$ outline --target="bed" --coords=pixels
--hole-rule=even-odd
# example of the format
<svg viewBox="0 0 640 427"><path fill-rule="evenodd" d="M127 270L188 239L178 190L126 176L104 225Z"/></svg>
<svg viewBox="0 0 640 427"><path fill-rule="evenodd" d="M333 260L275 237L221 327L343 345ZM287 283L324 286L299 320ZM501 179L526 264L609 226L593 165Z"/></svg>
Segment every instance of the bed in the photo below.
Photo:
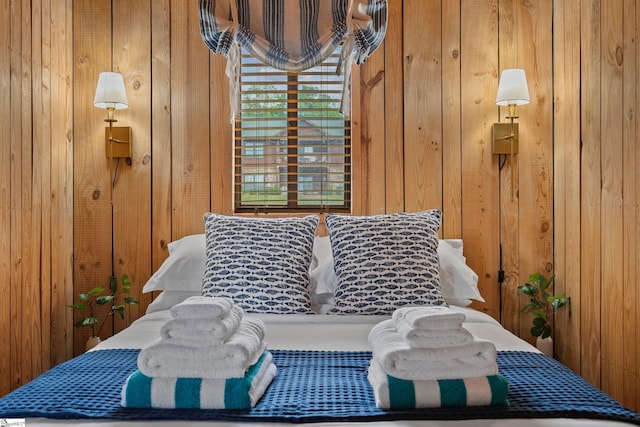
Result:
<svg viewBox="0 0 640 427"><path fill-rule="evenodd" d="M464 328L476 337L491 341L497 350L500 372L509 379L509 407L451 408L388 411L377 409L366 381L367 362L371 357L369 335L372 328L391 317L396 308L392 299L381 305L376 302L386 296L355 304L345 300L353 297L353 290L345 292L345 272L360 269L366 262L356 259L339 265L342 259L349 259L340 243L341 235L348 243L350 252L361 245L353 236L361 236L360 224L370 233L374 228L371 217L327 220L331 238L314 237L317 218L302 224L277 221L276 227L286 230L287 254L295 248L308 247L300 265L305 267L304 311L297 302L290 306L290 294L286 299L286 307L270 305L263 298L244 307L245 317L259 319L265 326L264 339L278 369L275 379L255 407L248 411L202 410L156 410L138 411L117 407L124 377L136 368L136 353L159 339L161 328L172 318L170 309L193 295L219 292L215 262L227 268L243 255L216 252L214 240L231 224L234 245L222 244L228 250L229 246L247 247L246 242L238 244L238 226L253 239L251 255L238 268L255 261L261 243L255 241L256 230L246 231L244 222L219 216L205 217L206 235L188 236L170 244L170 256L145 286L145 291L161 291L145 315L121 332L106 340L90 351L55 368L30 383L0 399L0 419L25 419L28 426L46 427L63 425L124 427L146 425L170 426L201 425L224 426L257 425L283 426L295 423L312 423L319 426L366 425L415 426L508 426L516 424L523 426L595 426L640 425L640 417L591 386L557 362L506 330L491 317L467 306L471 299L482 299L476 287L477 277L464 261L461 241L431 239L439 224L439 211L396 216L404 231L390 235L405 234L407 222L415 230L417 218L423 229L431 228L427 263L437 262L437 294L452 311L464 315ZM266 246L271 266L278 263L272 243L279 241L273 230L264 231L265 223L259 223L259 234L271 243ZM292 238L298 225L305 226L306 245ZM93 380L77 372L84 366L99 367ZM383 222L384 234L389 234L390 214L373 218ZM293 261L286 258L285 266L295 275ZM386 249L378 246L371 249L378 255ZM265 304L270 308L253 310L256 305ZM421 240L411 233L411 242ZM559 383L546 383L556 377ZM377 255L364 254L368 260ZM396 240L392 246L404 246Z"/></svg>

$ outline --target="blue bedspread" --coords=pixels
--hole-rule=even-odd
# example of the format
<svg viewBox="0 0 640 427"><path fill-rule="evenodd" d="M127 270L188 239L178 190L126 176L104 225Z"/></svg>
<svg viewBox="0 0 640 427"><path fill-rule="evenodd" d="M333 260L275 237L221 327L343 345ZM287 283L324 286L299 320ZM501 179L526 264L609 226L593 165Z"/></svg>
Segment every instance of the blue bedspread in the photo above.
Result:
<svg viewBox="0 0 640 427"><path fill-rule="evenodd" d="M640 415L627 409L556 361L543 355L524 352L499 352L498 359L501 374L510 381L509 407L446 408L396 411L386 411L376 408L372 390L365 375L372 354L364 352L273 351L273 362L278 366L278 374L260 402L253 409L245 411L219 410L183 410L127 409L120 407L120 392L126 377L136 369L137 350L103 350L84 354L54 368L31 382L0 399L0 418L48 417L61 419L90 418L107 418L119 420L144 420L163 419L301 422L415 419L534 418L568 417L619 420L640 425Z"/></svg>

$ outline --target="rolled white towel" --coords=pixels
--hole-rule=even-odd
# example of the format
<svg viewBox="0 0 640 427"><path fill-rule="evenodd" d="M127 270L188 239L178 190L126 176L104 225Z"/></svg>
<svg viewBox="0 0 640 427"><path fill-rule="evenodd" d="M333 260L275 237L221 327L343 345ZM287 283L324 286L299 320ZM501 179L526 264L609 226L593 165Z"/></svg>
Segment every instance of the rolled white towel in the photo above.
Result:
<svg viewBox="0 0 640 427"><path fill-rule="evenodd" d="M220 317L229 313L234 304L232 299L224 297L193 296L180 303L173 306L170 310L171 316L176 319L211 319Z"/></svg>
<svg viewBox="0 0 640 427"><path fill-rule="evenodd" d="M223 343L237 330L243 317L243 311L239 306L234 306L227 314L216 319L208 319L204 318L192 319L172 319L166 322L161 328L160 334L162 338L171 339L173 344L199 347Z"/></svg>
<svg viewBox="0 0 640 427"><path fill-rule="evenodd" d="M402 379L413 380L452 379L495 375L499 372L496 360L497 354L495 346L492 342L478 339L476 336L471 343L460 346L437 348L422 348L412 347L404 341L397 331L393 320L389 319L382 322L373 327L368 337L373 353L373 359L379 363L386 374Z"/></svg>
<svg viewBox="0 0 640 427"><path fill-rule="evenodd" d="M145 375L151 377L215 378L224 378L243 377L247 369L257 361L260 356L266 349L266 344L264 340L264 324L261 320L253 318L244 318L238 330L222 344L197 347L191 347L175 344L173 339L160 338L141 350L137 360L139 370Z"/></svg>
<svg viewBox="0 0 640 427"><path fill-rule="evenodd" d="M445 306L418 306L416 307L403 307L396 310L392 313L392 318L397 324L406 323L407 327L413 329L424 329L433 330L452 329L460 327L466 318L463 313L457 312Z"/></svg>
<svg viewBox="0 0 640 427"><path fill-rule="evenodd" d="M450 347L470 344L473 340L473 336L468 330L461 326L453 329L438 329L434 330L410 328L406 322L400 322L396 324L397 331L403 340L412 347L431 348L437 348Z"/></svg>

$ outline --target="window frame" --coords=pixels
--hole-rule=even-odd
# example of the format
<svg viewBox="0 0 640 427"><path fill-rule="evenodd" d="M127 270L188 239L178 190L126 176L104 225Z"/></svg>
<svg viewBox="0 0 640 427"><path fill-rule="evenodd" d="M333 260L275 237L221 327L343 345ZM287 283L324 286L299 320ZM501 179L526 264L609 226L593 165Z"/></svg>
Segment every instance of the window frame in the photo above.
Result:
<svg viewBox="0 0 640 427"><path fill-rule="evenodd" d="M234 214L240 213L257 212L270 214L316 212L332 212L349 213L353 210L354 196L352 191L354 175L353 153L354 145L354 119L358 110L359 102L354 101L359 98L359 92L352 89L351 98L351 116L345 119L344 156L348 160L344 165L342 188L343 199L341 204L320 204L308 205L303 203L297 198L302 188L311 185L309 181L300 176L301 170L305 170L305 163L287 161L287 166L286 176L288 177L285 203L270 205L241 205L240 199L242 195L236 189L241 185L236 180L245 174L236 161L238 153L243 156L247 147L243 145L242 129L235 125L243 121L237 117L232 124L233 142L233 152L232 161L233 165L232 186L232 210ZM280 81L279 85L285 84L287 88L286 105L287 117L286 141L287 159L297 159L305 150L301 133L303 129L299 124L304 120L304 116L300 116L297 106L300 101L300 93L299 86L305 82L299 78L298 73L286 73L286 83ZM353 83L359 75L355 66L351 73L351 87L358 87ZM329 176L331 172L326 170L322 173L308 172L316 175L319 173L323 178ZM329 167L331 162L322 162L315 167ZM327 145L325 156L330 155L330 150ZM268 151L263 148L263 154ZM238 96L242 93L238 89ZM312 150L314 147L305 147Z"/></svg>
<svg viewBox="0 0 640 427"><path fill-rule="evenodd" d="M279 217L299 216L311 213L307 212L294 213L281 211L273 212L262 209L245 212L235 212L234 207L234 127L231 118L231 103L229 79L226 75L227 59L221 55L211 55L210 60L210 92L216 96L210 96L210 164L211 170L210 201L211 211L225 215ZM371 173L363 170L364 156L361 139L362 125L361 118L362 112L361 67L367 67L372 61L370 60L362 66L353 65L351 71L351 191L351 214L357 215L364 214L367 197L367 190L370 186L366 184L367 178ZM320 214L331 211L315 211Z"/></svg>

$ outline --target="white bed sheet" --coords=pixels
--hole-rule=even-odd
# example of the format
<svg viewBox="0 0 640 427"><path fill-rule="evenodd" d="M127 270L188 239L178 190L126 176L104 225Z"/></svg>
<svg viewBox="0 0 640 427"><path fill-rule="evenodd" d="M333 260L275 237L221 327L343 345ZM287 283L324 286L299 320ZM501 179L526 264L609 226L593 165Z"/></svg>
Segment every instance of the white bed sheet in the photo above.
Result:
<svg viewBox="0 0 640 427"><path fill-rule="evenodd" d="M382 316L289 315L251 315L262 319L266 326L266 341L269 349L293 349L355 351L370 350L367 341L368 332L376 323L388 317ZM574 419L557 418L559 419L527 419L428 421L391 421L347 423L341 422L313 423L314 427L346 426L435 427L508 427L516 425L520 427L592 427L599 426L610 427L631 425L626 423L598 420ZM26 425L30 427L58 427L63 425L87 427L139 427L147 425L162 427L199 427L203 426L256 427L284 427L293 425L286 423L245 423L186 421L182 420L170 421L146 421L118 422L106 420L53 420L36 418L27 420ZM452 306L455 310L463 312L466 316L465 327L477 336L494 342L498 350L509 350L538 352L536 348L507 331L501 325L488 315L469 308ZM166 310L148 314L134 322L130 327L98 345L93 351L101 349L130 348L142 348L159 337L160 327L171 317Z"/></svg>

